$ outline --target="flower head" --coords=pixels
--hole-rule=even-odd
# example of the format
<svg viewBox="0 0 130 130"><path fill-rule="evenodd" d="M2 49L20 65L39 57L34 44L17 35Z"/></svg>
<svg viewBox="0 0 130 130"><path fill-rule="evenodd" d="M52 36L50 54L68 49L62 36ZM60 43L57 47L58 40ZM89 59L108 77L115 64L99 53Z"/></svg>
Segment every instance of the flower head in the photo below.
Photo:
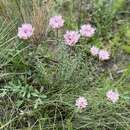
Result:
<svg viewBox="0 0 130 130"><path fill-rule="evenodd" d="M30 38L33 34L34 29L33 28L31 24L24 23L26 24L22 24L22 26L18 28L18 37L21 39L26 39Z"/></svg>
<svg viewBox="0 0 130 130"><path fill-rule="evenodd" d="M82 109L86 108L88 104L87 100L83 97L80 97L76 99L76 104L75 105L79 108L77 109Z"/></svg>
<svg viewBox="0 0 130 130"><path fill-rule="evenodd" d="M80 34L78 32L74 31L67 31L65 35L64 33L64 36L65 44L70 46L74 46L78 41L80 37Z"/></svg>
<svg viewBox="0 0 130 130"><path fill-rule="evenodd" d="M63 16L58 15L60 16L54 16L50 18L49 24L52 28L57 29L63 27L64 23L64 21L62 17Z"/></svg>
<svg viewBox="0 0 130 130"><path fill-rule="evenodd" d="M117 102L119 99L119 93L117 91L109 90L106 94L107 99L113 103Z"/></svg>
<svg viewBox="0 0 130 130"><path fill-rule="evenodd" d="M81 35L85 37L92 37L93 36L95 32L95 28L92 27L91 24L84 24L86 25L82 25L80 31Z"/></svg>
<svg viewBox="0 0 130 130"><path fill-rule="evenodd" d="M105 60L109 60L110 58L110 54L105 50L100 50L99 53L99 59L103 61Z"/></svg>
<svg viewBox="0 0 130 130"><path fill-rule="evenodd" d="M92 47L91 47L90 51L93 56L97 56L99 52L99 48L98 48L94 46Z"/></svg>

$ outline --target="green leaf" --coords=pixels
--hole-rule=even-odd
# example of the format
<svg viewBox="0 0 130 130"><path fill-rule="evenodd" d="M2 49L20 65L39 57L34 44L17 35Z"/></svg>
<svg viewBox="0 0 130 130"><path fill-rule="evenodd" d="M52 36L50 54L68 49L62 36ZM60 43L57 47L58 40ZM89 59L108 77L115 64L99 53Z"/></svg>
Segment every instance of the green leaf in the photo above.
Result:
<svg viewBox="0 0 130 130"><path fill-rule="evenodd" d="M40 98L36 99L35 102L34 108L35 110L38 106L38 105L42 104L42 102Z"/></svg>
<svg viewBox="0 0 130 130"><path fill-rule="evenodd" d="M0 97L4 97L7 93L5 89L1 94L0 92Z"/></svg>
<svg viewBox="0 0 130 130"><path fill-rule="evenodd" d="M123 45L122 48L126 53L130 54L130 46L128 45Z"/></svg>
<svg viewBox="0 0 130 130"><path fill-rule="evenodd" d="M38 97L44 98L47 98L47 96L43 94Z"/></svg>
<svg viewBox="0 0 130 130"><path fill-rule="evenodd" d="M114 0L113 3L112 7L113 13L115 13L123 7L125 3L125 0Z"/></svg>
<svg viewBox="0 0 130 130"><path fill-rule="evenodd" d="M23 104L23 100L20 100L16 101L16 106L19 107Z"/></svg>
<svg viewBox="0 0 130 130"><path fill-rule="evenodd" d="M36 93L32 93L30 94L34 97L38 97L38 94Z"/></svg>

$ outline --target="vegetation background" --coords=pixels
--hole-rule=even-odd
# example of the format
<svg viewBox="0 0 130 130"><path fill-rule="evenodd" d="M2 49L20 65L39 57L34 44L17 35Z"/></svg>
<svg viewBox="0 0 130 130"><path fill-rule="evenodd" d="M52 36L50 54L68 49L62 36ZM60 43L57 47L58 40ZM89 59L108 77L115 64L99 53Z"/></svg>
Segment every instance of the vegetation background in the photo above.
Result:
<svg viewBox="0 0 130 130"><path fill-rule="evenodd" d="M79 130L130 130L130 0L0 0L0 130ZM88 40L82 39L75 47L71 48L64 45L63 36L66 29L79 29L82 24L91 22L96 28L96 33L94 37ZM30 23L35 27L35 32L32 38L28 41L24 41L17 38L17 30L20 25L26 22ZM95 45L101 48L105 48L111 52L111 59L106 62L102 62L91 56L89 50L92 45ZM48 22L50 17L57 14L61 14L65 20L65 26L58 33L48 27ZM106 100L106 91L110 89L117 89L120 94L120 101L114 105ZM86 97L89 102L88 108L81 112L77 112L75 105L75 101L80 95Z"/></svg>

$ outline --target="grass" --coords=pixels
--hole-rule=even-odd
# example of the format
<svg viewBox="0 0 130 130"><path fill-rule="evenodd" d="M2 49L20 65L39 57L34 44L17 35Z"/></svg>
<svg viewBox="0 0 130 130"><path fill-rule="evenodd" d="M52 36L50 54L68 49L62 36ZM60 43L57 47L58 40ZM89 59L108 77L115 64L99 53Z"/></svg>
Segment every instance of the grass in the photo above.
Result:
<svg viewBox="0 0 130 130"><path fill-rule="evenodd" d="M130 124L130 61L130 33L129 14L130 16L129 0L87 0L70 0L66 1L60 0L51 1L35 0L12 0L1 0L0 3L0 79L0 130L130 130ZM66 30L78 30L81 25L86 23L90 23L96 27L96 33L91 39L81 38L79 43L72 47L65 46L63 36ZM17 28L24 22L31 23L35 29L34 34L30 40L22 40L17 37ZM103 62L94 57L90 53L90 49L92 45L108 50L111 54L110 60ZM62 14L65 20L65 25L58 32L50 28L48 24L50 17L57 14ZM117 89L120 95L120 97L117 103L113 104L106 99L106 92L111 89ZM84 96L88 101L88 107L82 111L78 111L75 105L75 101L80 96Z"/></svg>

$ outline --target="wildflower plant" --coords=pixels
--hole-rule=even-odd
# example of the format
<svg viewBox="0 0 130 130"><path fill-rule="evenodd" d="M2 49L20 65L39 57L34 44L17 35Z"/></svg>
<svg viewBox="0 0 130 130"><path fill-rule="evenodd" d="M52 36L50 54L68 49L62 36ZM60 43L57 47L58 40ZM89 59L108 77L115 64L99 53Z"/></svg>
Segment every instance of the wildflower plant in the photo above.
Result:
<svg viewBox="0 0 130 130"><path fill-rule="evenodd" d="M18 30L18 36L20 39L24 39L25 40L29 38L33 35L34 29L31 24L22 24L22 27L19 27Z"/></svg>
<svg viewBox="0 0 130 130"><path fill-rule="evenodd" d="M57 16L54 16L50 18L49 25L51 27L54 29L58 29L62 27L63 27L64 23L64 21L61 15Z"/></svg>
<svg viewBox="0 0 130 130"><path fill-rule="evenodd" d="M99 53L99 48L98 48L94 46L92 47L91 47L90 51L93 56L97 56Z"/></svg>
<svg viewBox="0 0 130 130"><path fill-rule="evenodd" d="M75 105L79 108L77 109L81 109L81 110L86 108L88 104L87 100L83 97L78 97L80 98L76 99L76 104Z"/></svg>
<svg viewBox="0 0 130 130"><path fill-rule="evenodd" d="M93 25L89 24L85 24L87 25L82 25L80 31L80 33L82 36L90 38L91 37L94 35L96 29L91 26Z"/></svg>
<svg viewBox="0 0 130 130"><path fill-rule="evenodd" d="M79 41L80 35L78 32L74 31L67 31L64 35L65 44L71 46L73 46Z"/></svg>
<svg viewBox="0 0 130 130"><path fill-rule="evenodd" d="M109 130L113 130L117 129L126 130L130 128L130 112L129 95L130 91L129 87L129 77L126 73L129 69L125 67L128 63L129 55L123 54L123 50L119 47L121 54L116 51L113 41L116 33L123 38L116 38L122 40L121 45L127 41L118 30L119 24L126 24L122 21L122 17L126 20L124 16L117 12L120 10L124 10L123 6L124 0L110 1L91 0L62 1L24 0L22 1L14 0L13 3L2 1L2 3L8 12L0 12L2 15L0 18L1 27L0 28L0 109L0 129L6 129L10 130L15 129L36 129L61 130L84 129L95 130L100 129ZM17 7L17 11L13 8L17 15L12 13L13 10L10 11L12 4ZM116 54L120 55L119 59L117 58ZM10 13L10 17L6 16ZM57 32L57 36L53 35ZM17 19L12 19L17 16ZM125 61L125 65L123 62L119 61ZM7 8L9 4L10 8Z"/></svg>
<svg viewBox="0 0 130 130"><path fill-rule="evenodd" d="M106 94L108 100L112 102L112 103L116 103L119 99L119 93L117 91L109 90Z"/></svg>

